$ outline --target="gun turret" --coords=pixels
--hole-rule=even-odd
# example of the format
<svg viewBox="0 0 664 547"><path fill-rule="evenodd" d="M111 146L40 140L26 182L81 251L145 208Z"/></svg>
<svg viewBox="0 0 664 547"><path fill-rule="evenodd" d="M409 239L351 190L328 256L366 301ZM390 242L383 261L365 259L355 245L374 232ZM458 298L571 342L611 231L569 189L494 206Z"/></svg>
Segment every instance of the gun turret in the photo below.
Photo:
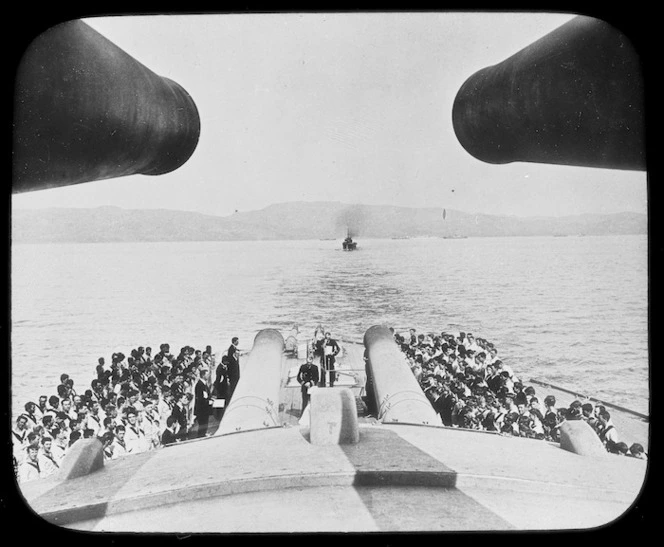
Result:
<svg viewBox="0 0 664 547"><path fill-rule="evenodd" d="M186 162L196 148L200 132L200 119L194 101L178 83L156 74L82 21L69 21L49 29L34 40L27 49L19 65L16 78L13 145L13 193L19 193L135 174L158 175L173 171Z"/></svg>
<svg viewBox="0 0 664 547"><path fill-rule="evenodd" d="M453 126L459 142L473 156L488 163L501 164L518 161L645 171L645 146L644 83L639 57L626 37L606 22L588 17L578 16L500 63L480 70L468 78L458 92L453 107Z"/></svg>

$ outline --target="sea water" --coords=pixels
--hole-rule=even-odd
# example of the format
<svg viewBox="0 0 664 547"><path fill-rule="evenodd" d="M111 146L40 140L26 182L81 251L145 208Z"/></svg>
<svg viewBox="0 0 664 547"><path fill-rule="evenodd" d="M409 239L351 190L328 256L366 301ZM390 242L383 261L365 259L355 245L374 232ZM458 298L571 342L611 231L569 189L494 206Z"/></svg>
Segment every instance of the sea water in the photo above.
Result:
<svg viewBox="0 0 664 547"><path fill-rule="evenodd" d="M69 373L79 394L90 387L99 356L110 364L112 353L122 351L126 356L137 346L151 346L156 354L161 343L169 343L174 354L185 344L202 350L209 344L218 355L227 348L233 335L240 337L240 349L250 350L257 331L273 327L287 336L293 325L299 325L301 341L311 336L320 322L343 342L361 342L366 329L380 323L404 333L411 327L421 332L471 332L496 344L500 356L523 380L540 379L644 413L649 413L648 289L647 236L572 236L568 237L514 237L447 239L438 238L358 240L357 251L342 251L341 240L63 244L24 244L11 247L11 392L14 417L28 400L36 401L40 395L55 395L61 373Z"/></svg>

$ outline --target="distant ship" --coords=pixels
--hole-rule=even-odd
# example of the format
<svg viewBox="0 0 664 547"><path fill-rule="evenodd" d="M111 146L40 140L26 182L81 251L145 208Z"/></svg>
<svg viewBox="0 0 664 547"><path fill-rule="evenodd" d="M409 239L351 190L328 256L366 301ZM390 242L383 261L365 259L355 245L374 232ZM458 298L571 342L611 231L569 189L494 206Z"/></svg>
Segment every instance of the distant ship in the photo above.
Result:
<svg viewBox="0 0 664 547"><path fill-rule="evenodd" d="M347 236L344 240L342 244L342 246L343 250L348 251L356 250L357 246L357 243L352 240L349 229L347 231Z"/></svg>

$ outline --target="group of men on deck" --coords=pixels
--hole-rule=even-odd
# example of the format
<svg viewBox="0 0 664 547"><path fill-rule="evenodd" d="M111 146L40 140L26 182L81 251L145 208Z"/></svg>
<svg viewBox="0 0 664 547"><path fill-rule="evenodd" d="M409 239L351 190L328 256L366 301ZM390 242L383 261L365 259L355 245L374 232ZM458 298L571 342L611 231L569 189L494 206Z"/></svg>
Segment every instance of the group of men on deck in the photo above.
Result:
<svg viewBox="0 0 664 547"><path fill-rule="evenodd" d="M209 435L209 419L214 411L213 399L224 399L227 406L240 378L240 360L239 339L235 336L217 368L209 345L204 352L189 346L182 347L179 355L172 355L168 344L161 344L159 353L153 355L150 347L133 349L130 356L114 352L111 368L107 370L104 357L100 357L96 376L84 393L77 393L68 374L61 374L56 396L39 396L39 404L28 401L11 432L15 472L20 483L50 476L61 468L64 457L79 439L99 438L105 460L114 460L126 455L140 453L181 441ZM216 379L211 382L210 371L216 371Z"/></svg>
<svg viewBox="0 0 664 547"><path fill-rule="evenodd" d="M335 368L336 358L340 351L340 347L329 331L325 331L320 324L315 330L314 337L311 344L308 348L306 361L300 368L297 375L297 381L301 384L302 400L302 410L303 412L310 400L309 389L316 386L325 388L328 383L330 387L334 387L336 376ZM313 362L317 359L320 365Z"/></svg>

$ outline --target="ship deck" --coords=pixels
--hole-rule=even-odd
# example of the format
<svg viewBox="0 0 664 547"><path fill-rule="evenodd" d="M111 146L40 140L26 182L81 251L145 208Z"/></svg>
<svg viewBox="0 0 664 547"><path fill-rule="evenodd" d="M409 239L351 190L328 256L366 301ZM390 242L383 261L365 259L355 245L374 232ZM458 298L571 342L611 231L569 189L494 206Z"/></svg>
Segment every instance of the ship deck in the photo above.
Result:
<svg viewBox="0 0 664 547"><path fill-rule="evenodd" d="M60 482L50 478L21 485L24 496L33 510L52 523L80 530L173 533L260 532L339 532L473 530L546 530L590 528L607 524L623 515L638 497L645 480L648 462L619 456L585 457L564 450L554 443L462 429L395 423L383 424L370 417L360 416L360 442L348 445L317 445L310 443L307 420L300 421L301 390L293 378L303 359L285 355L283 359L280 410L282 426L215 436L190 441L113 461L90 475ZM346 343L338 367L361 376L344 375L358 397L362 386L362 346Z"/></svg>

